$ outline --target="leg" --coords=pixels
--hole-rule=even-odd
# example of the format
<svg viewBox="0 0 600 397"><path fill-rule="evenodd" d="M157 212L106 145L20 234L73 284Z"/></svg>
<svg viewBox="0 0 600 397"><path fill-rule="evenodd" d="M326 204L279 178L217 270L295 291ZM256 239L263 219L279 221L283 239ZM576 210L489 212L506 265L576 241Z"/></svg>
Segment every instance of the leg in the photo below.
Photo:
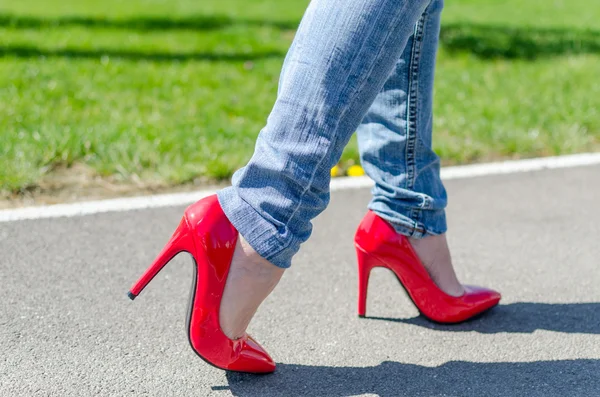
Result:
<svg viewBox="0 0 600 397"><path fill-rule="evenodd" d="M228 218L258 256L280 268L289 268L293 256L311 233L311 220L326 208L329 200L330 168L338 161L342 151L390 74L417 21L431 0L350 0L343 3L333 0L313 0L307 10L286 60L278 96L266 126L259 135L254 154L248 164L234 175L233 186L218 192L219 201ZM237 331L228 333L231 337L247 325L236 321L227 313L243 311L253 313L257 304L236 311L230 308L243 300L248 301L247 296L237 295L238 286L229 282L235 275L239 261L233 260L222 303L221 325ZM269 293L262 290L260 296L259 302Z"/></svg>
<svg viewBox="0 0 600 397"><path fill-rule="evenodd" d="M281 79L279 95L265 127L258 138L254 154L248 164L234 175L233 186L219 192L219 201L228 217L244 237L259 254L279 267L289 267L291 258L311 232L311 220L325 208L329 199L329 170L338 160L344 147L394 67L403 50L417 20L430 0L352 0L341 4L333 0L313 0L309 6L298 31Z"/></svg>
<svg viewBox="0 0 600 397"><path fill-rule="evenodd" d="M418 21L403 53L399 58L392 73L370 108L357 131L362 163L366 172L375 182L370 209L393 225L397 232L412 238L411 243L434 280L446 293L459 296L464 290L455 277L445 236L446 228L445 208L447 203L446 192L440 178L440 160L432 149L432 103L434 74L440 26L440 15L443 8L443 0L433 0Z"/></svg>

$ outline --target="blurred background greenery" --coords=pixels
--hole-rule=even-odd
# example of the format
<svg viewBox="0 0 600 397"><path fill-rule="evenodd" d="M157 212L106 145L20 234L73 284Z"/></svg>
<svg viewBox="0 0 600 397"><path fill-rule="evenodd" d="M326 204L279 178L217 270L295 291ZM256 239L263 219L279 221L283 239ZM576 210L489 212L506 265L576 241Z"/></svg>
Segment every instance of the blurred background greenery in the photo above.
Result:
<svg viewBox="0 0 600 397"><path fill-rule="evenodd" d="M255 140L275 99L280 66L308 1L304 0L43 0L0 0L0 192L5 198L35 190L47 178L65 170L103 177L106 181L164 186L226 179L251 156ZM446 2L435 86L435 147L445 165L505 158L543 156L600 149L600 29L600 2L585 0L454 0ZM354 139L345 150L341 165L345 169L359 160Z"/></svg>

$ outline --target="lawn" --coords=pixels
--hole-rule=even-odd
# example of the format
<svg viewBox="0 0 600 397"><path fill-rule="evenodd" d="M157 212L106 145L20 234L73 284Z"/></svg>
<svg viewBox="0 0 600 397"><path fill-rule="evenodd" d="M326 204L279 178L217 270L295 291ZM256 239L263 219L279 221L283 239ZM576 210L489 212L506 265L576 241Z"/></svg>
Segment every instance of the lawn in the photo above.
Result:
<svg viewBox="0 0 600 397"><path fill-rule="evenodd" d="M117 182L139 181L161 185L226 179L250 157L256 135L262 127L275 98L280 66L307 1L244 0L103 0L0 0L0 193L5 196L34 189L50 173L80 164L95 174ZM445 164L600 150L600 31L595 27L600 17L600 3L583 0L455 0L446 2L435 90L435 147ZM343 154L344 166L359 161L354 139Z"/></svg>

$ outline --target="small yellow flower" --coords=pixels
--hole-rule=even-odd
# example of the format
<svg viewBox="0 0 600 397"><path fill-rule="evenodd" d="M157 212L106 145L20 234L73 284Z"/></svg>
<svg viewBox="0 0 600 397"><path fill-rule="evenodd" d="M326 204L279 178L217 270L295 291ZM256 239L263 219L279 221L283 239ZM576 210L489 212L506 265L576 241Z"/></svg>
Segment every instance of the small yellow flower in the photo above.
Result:
<svg viewBox="0 0 600 397"><path fill-rule="evenodd" d="M347 175L353 177L361 176L365 175L365 173L362 167L358 165L354 165L350 167L349 167L347 171Z"/></svg>
<svg viewBox="0 0 600 397"><path fill-rule="evenodd" d="M337 165L332 168L331 169L331 177L335 177L339 175L340 173L340 169Z"/></svg>

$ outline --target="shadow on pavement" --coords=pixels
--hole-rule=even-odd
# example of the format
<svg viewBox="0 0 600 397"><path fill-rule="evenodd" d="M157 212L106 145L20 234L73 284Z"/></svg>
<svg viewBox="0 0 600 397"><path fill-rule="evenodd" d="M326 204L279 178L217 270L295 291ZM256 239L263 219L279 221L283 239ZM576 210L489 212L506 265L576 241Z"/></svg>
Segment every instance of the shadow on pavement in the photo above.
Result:
<svg viewBox="0 0 600 397"><path fill-rule="evenodd" d="M367 319L397 322L415 325L434 330L459 332L464 331L469 332L473 331L481 333L531 333L537 330L543 330L568 333L600 334L600 303L581 303L555 304L520 302L499 306L470 321L461 324L449 325L437 324L429 321L422 316L406 319L378 317L367 317Z"/></svg>
<svg viewBox="0 0 600 397"><path fill-rule="evenodd" d="M345 396L369 393L381 396L528 396L576 396L593 395L600 390L600 360L579 359L575 360L523 362L478 363L461 361L451 361L437 367L430 367L386 361L375 367L336 367L278 364L278 369L274 374L265 376L231 373L226 374L230 386L214 386L213 390L230 390L234 396Z"/></svg>

